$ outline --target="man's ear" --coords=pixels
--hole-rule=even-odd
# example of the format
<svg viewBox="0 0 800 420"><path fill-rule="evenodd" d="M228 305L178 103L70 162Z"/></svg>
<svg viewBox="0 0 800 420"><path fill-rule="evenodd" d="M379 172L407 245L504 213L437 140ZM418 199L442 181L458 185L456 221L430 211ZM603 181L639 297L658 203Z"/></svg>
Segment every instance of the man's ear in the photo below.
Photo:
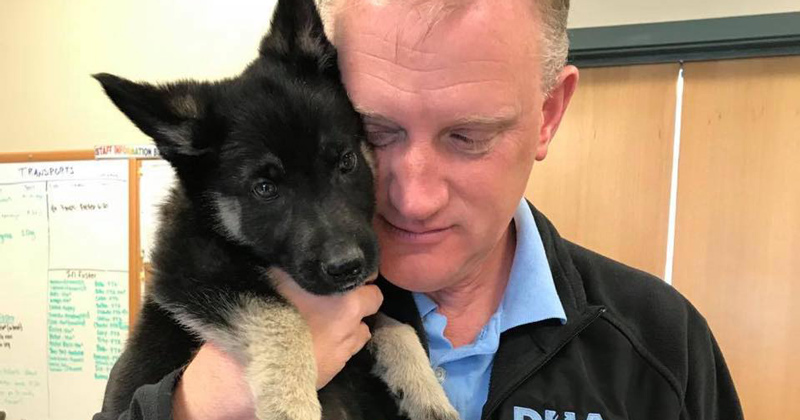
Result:
<svg viewBox="0 0 800 420"><path fill-rule="evenodd" d="M276 56L298 62L308 62L314 64L317 70L322 71L336 67L336 51L325 35L323 23L313 0L278 0L272 18L270 30L261 41L260 52L262 56Z"/></svg>
<svg viewBox="0 0 800 420"><path fill-rule="evenodd" d="M139 129L154 140L160 152L167 160L179 156L196 156L210 151L211 145L218 139L213 139L219 132L209 125L208 111L200 93L202 85L195 82L183 82L160 86L143 83L136 83L110 74L103 73L93 75L100 83L111 100Z"/></svg>
<svg viewBox="0 0 800 420"><path fill-rule="evenodd" d="M579 79L579 74L578 70L575 66L567 65L559 74L557 82L543 102L542 113L542 123L537 143L536 160L540 161L546 158L549 145L557 130L573 95L577 87Z"/></svg>

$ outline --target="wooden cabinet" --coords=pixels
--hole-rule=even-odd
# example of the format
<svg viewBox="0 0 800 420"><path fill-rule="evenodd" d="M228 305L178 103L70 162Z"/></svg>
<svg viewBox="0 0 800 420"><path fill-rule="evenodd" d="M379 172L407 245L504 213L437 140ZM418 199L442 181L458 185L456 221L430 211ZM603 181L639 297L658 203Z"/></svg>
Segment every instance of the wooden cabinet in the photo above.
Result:
<svg viewBox="0 0 800 420"><path fill-rule="evenodd" d="M683 102L675 210L673 285L705 315L722 349L731 370L748 420L762 420L800 417L800 304L794 302L800 298L800 56L684 64ZM675 119L676 86L679 64L583 69L578 91L545 160L534 165L526 195L552 220L564 237L625 263L663 277L666 268Z"/></svg>
<svg viewBox="0 0 800 420"><path fill-rule="evenodd" d="M732 372L748 420L800 417L800 306L795 302L800 296L800 57L686 64L685 69L685 87L675 241L674 286L690 299L706 317L716 336Z"/></svg>
<svg viewBox="0 0 800 420"><path fill-rule="evenodd" d="M675 116L676 88L680 66L676 64L586 69L582 71L577 92L544 161L535 163L525 195L552 220L562 236L593 250L663 278L665 262Z"/></svg>

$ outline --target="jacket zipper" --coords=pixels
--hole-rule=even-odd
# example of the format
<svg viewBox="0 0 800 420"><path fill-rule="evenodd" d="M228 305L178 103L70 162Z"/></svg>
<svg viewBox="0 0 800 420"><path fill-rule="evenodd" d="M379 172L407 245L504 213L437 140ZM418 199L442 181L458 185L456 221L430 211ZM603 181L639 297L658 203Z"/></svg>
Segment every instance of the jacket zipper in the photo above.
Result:
<svg viewBox="0 0 800 420"><path fill-rule="evenodd" d="M523 377L519 382L519 384L526 382L530 378L557 354L564 347L596 320L606 311L606 307L601 307L593 316L577 329L565 340L560 344L548 355L528 374ZM512 387L500 397L487 412L486 416L481 418L481 420L488 420L494 412L510 395L518 387Z"/></svg>

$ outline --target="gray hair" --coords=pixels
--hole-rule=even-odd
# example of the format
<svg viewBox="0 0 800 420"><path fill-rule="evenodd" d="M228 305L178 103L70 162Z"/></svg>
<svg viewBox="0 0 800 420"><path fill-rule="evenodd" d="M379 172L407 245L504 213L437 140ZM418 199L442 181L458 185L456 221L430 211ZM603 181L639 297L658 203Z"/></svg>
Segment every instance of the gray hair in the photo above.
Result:
<svg viewBox="0 0 800 420"><path fill-rule="evenodd" d="M567 28L570 0L528 0L534 2L543 25L540 42L542 54L542 91L548 94L556 84L559 74L566 64L569 47ZM328 37L333 39L334 5L344 0L315 0L323 20ZM429 0L429 1L442 4L447 3L458 3L451 0ZM381 0L382 2L395 1L409 1L407 0ZM435 10L441 11L443 7L439 7Z"/></svg>
<svg viewBox="0 0 800 420"><path fill-rule="evenodd" d="M542 78L543 92L548 93L555 86L558 76L566 64L569 50L569 41L567 28L570 0L538 0L537 4L539 8L543 26L541 43L543 52L542 63L543 74Z"/></svg>

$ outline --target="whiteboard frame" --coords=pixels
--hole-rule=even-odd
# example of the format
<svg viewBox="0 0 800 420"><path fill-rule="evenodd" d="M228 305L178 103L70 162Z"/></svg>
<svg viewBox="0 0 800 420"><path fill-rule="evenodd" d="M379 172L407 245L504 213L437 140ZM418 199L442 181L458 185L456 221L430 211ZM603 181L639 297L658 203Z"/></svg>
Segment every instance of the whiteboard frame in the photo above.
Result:
<svg viewBox="0 0 800 420"><path fill-rule="evenodd" d="M129 327L128 336L132 333L141 305L141 282L143 278L143 269L140 254L139 221L139 181L140 159L128 159L129 227L129 277L128 281L129 291ZM21 152L17 153L0 153L0 163L50 162L55 161L76 161L95 160L95 150L73 150L68 151Z"/></svg>

